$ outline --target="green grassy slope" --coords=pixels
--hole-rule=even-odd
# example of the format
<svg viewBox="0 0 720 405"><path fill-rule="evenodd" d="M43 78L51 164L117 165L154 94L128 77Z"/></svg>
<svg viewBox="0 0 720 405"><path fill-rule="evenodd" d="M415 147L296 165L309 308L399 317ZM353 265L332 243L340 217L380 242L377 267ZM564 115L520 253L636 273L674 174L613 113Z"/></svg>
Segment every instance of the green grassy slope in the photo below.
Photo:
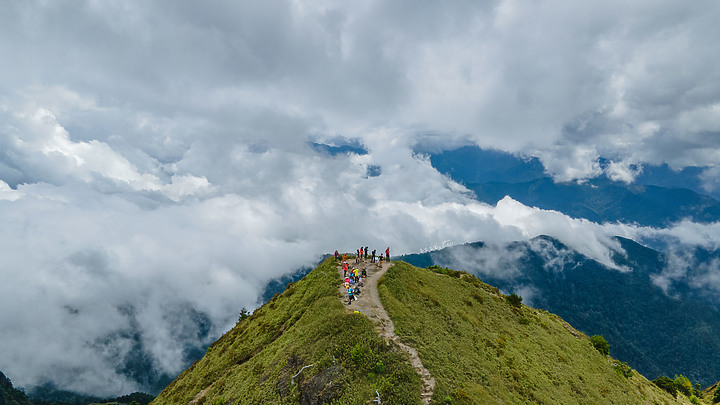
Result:
<svg viewBox="0 0 720 405"><path fill-rule="evenodd" d="M433 404L541 403L546 404L658 404L690 403L682 394L676 400L637 373L627 377L616 369L616 361L595 351L588 338L553 314L523 306L514 307L494 288L465 273L442 270L419 269L399 261L382 278L378 286L382 301L403 341L417 349L424 364L437 381ZM152 404L368 404L379 390L384 404L420 404L420 380L401 351L381 339L366 316L348 313L338 298L339 277L332 257L246 318L211 346L204 357L187 370L158 396ZM293 378L303 367L313 364Z"/></svg>
<svg viewBox="0 0 720 405"><path fill-rule="evenodd" d="M395 324L396 332L403 341L417 349L424 365L436 377L437 384L433 402L458 404L527 403L560 404L665 404L689 402L680 395L677 400L635 372L628 379L615 369L615 360L599 353L591 344L588 337L575 330L554 314L524 306L515 309L494 288L465 273L448 271L442 274L426 269L420 269L400 261L383 276L378 287L383 304Z"/></svg>
<svg viewBox="0 0 720 405"><path fill-rule="evenodd" d="M339 279L334 259L330 258L300 281L292 284L282 293L241 321L208 349L207 354L187 370L158 396L153 404L186 404L204 391L204 395L195 403L202 404L275 404L316 403L363 404L374 397L377 389L383 397L383 403L402 404L417 404L420 400L420 379L400 353L389 346L374 332L371 322L364 315L347 313L338 296ZM292 381L292 377L306 365L314 365L305 369Z"/></svg>

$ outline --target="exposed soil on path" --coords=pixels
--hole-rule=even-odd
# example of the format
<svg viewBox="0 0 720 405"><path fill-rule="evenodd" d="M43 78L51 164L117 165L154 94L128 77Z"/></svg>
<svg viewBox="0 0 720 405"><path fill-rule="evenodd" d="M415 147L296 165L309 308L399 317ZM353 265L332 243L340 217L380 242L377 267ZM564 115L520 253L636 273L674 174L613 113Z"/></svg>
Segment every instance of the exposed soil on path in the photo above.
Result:
<svg viewBox="0 0 720 405"><path fill-rule="evenodd" d="M429 404L433 395L435 384L435 380L429 372L423 365L415 349L403 343L395 333L393 324L381 303L377 287L377 280L391 267L392 263L383 262L382 267L377 263L371 263L369 259L364 259L355 264L355 259L349 259L350 269L358 268L361 273L364 268L368 276L364 282L364 286L360 287L361 292L351 304L347 306L348 300L347 289L342 285L339 290L340 294L348 312L359 311L372 320L378 332L384 339L393 341L398 347L409 355L410 362L420 376L422 384L421 400L423 404ZM343 275L342 265L337 268L341 277Z"/></svg>

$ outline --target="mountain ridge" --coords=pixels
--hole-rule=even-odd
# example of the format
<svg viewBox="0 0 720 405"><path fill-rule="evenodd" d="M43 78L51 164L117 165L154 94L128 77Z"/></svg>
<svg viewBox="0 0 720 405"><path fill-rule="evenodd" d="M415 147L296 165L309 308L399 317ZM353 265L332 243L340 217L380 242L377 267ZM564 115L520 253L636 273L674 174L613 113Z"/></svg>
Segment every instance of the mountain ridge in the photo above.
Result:
<svg viewBox="0 0 720 405"><path fill-rule="evenodd" d="M618 362L599 353L586 337L553 314L523 306L515 307L495 288L466 273L415 268L408 264L396 262L378 282L378 291L402 341L416 348L422 361L438 381L432 403L506 403L539 399L556 404L560 398L587 403L689 403L686 399L675 399L638 374L622 375L618 370ZM335 259L329 259L244 319L209 348L207 354L163 391L152 404L182 403L322 403L365 404L379 396L385 404L415 404L420 402L420 380L394 344L380 338L369 319L362 314L347 312L339 292L340 280ZM449 362L447 356L467 355ZM439 342L445 342L443 348L434 347Z"/></svg>
<svg viewBox="0 0 720 405"><path fill-rule="evenodd" d="M250 315L239 320L237 325L209 347L205 356L184 372L157 397L153 404L170 404L229 401L240 403L322 403L336 401L343 403L357 403L355 398L372 396L375 392L369 381L377 385L384 398L392 403L400 403L409 396L420 402L420 379L410 365L404 363L400 354L392 349L374 332L371 322L361 314L347 313L338 296L340 281L334 259L328 259L298 282L289 285L282 294L278 294ZM368 379L367 374L376 371L381 375Z"/></svg>

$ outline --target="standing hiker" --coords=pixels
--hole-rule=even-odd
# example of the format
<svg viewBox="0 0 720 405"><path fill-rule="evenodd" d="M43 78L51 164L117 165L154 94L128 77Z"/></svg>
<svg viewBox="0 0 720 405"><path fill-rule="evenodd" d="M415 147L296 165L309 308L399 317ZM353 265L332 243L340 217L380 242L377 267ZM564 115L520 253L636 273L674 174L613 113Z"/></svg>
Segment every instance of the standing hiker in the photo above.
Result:
<svg viewBox="0 0 720 405"><path fill-rule="evenodd" d="M367 259L368 257L368 246L365 246L364 251L364 258Z"/></svg>
<svg viewBox="0 0 720 405"><path fill-rule="evenodd" d="M353 289L352 287L348 287L348 296L349 302L348 300L348 305L350 305L354 299L354 294Z"/></svg>
<svg viewBox="0 0 720 405"><path fill-rule="evenodd" d="M339 260L339 253L336 249L334 253L335 259L336 261Z"/></svg>
<svg viewBox="0 0 720 405"><path fill-rule="evenodd" d="M385 251L386 257L386 261L389 261L390 260L389 256L390 252L389 254L390 251L388 246L387 249Z"/></svg>
<svg viewBox="0 0 720 405"><path fill-rule="evenodd" d="M377 250L373 250L372 252L372 256L371 263L375 263L376 251Z"/></svg>

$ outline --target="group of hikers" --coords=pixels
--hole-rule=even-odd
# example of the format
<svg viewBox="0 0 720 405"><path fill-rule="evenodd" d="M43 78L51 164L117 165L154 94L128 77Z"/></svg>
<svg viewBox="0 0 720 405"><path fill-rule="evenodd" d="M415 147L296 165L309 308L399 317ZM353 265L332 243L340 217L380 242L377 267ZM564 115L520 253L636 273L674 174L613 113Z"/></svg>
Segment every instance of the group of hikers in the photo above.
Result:
<svg viewBox="0 0 720 405"><path fill-rule="evenodd" d="M350 305L361 293L360 287L364 287L364 282L367 277L367 272L364 267L361 271L357 268L350 269L350 265L348 261L348 254L343 252L342 256L343 278L344 285L347 290L348 296L348 301L347 305ZM376 254L376 250L373 250L370 257L371 259L370 263L378 263L381 268L383 259L389 262L390 258L389 247L385 251L385 256ZM362 259L368 260L368 246L356 250L355 259L357 265ZM342 258L337 250L335 252L335 258L338 262Z"/></svg>

